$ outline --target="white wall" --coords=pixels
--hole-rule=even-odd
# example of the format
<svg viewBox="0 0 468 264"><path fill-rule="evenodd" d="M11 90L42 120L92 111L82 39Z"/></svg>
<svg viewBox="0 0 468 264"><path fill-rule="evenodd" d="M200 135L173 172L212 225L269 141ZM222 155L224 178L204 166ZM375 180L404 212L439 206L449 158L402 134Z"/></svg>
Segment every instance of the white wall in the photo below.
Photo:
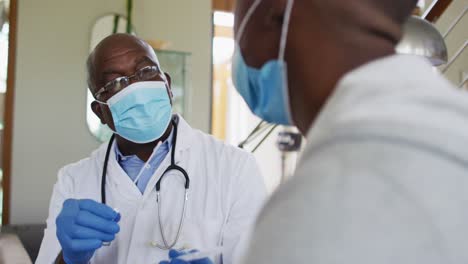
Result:
<svg viewBox="0 0 468 264"><path fill-rule="evenodd" d="M144 5L137 0L135 6L134 24L135 23L138 35L144 39L156 39L169 41L171 45L169 49L188 52L192 53L190 61L191 62L190 73L192 77L191 90L188 95L188 107L184 114L192 126L208 131L211 126L211 41L212 25L211 4L211 0L146 0Z"/></svg>
<svg viewBox="0 0 468 264"><path fill-rule="evenodd" d="M94 21L100 16L110 12L124 13L124 0L87 0L73 1L51 0L19 0L17 62L14 119L13 158L12 163L11 209L10 223L14 224L43 222L47 216L48 205L57 171L61 166L85 157L99 145L88 131L85 118L86 102L85 61L89 51L89 36ZM135 0L135 25L140 36L146 39L164 39L173 43L172 48L192 52L192 92L193 98L190 102L188 120L196 127L206 131L209 127L210 96L211 86L210 64L211 36L211 0L188 1L184 0Z"/></svg>

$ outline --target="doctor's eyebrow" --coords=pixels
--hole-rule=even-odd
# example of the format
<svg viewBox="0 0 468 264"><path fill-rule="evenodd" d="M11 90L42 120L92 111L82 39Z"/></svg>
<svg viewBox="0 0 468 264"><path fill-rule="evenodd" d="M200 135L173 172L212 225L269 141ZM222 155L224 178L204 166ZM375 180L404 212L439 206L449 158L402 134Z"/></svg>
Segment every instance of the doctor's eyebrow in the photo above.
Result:
<svg viewBox="0 0 468 264"><path fill-rule="evenodd" d="M102 74L105 75L124 75L123 73L118 71L119 70L105 70L107 71L103 71Z"/></svg>
<svg viewBox="0 0 468 264"><path fill-rule="evenodd" d="M160 70L160 66L155 62L147 56L144 56L144 57L137 59L134 64L135 70L138 70L139 68L138 66L145 63L148 64L153 65L159 68ZM102 75L106 76L113 75L123 76L126 74L116 69L107 69L102 72Z"/></svg>
<svg viewBox="0 0 468 264"><path fill-rule="evenodd" d="M150 64L158 67L158 69L160 69L160 65L147 56L146 55L144 56L143 57L138 59L139 60L136 60L135 64L135 68L136 68L140 65L144 63L148 63Z"/></svg>

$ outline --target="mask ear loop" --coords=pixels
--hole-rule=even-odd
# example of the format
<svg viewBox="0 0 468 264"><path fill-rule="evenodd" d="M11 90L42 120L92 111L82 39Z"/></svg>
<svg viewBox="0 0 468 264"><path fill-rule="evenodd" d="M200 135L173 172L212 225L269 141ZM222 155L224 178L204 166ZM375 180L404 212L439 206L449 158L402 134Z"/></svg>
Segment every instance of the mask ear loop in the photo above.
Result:
<svg viewBox="0 0 468 264"><path fill-rule="evenodd" d="M106 102L103 102L97 99L93 100L100 104L105 105L110 105Z"/></svg>
<svg viewBox="0 0 468 264"><path fill-rule="evenodd" d="M238 33L236 39L236 43L240 44L239 43L240 39L244 32L245 28L247 24L254 12L261 2L263 0L255 0L255 1L248 10L239 27Z"/></svg>
<svg viewBox="0 0 468 264"><path fill-rule="evenodd" d="M291 110L291 106L289 100L288 80L287 69L287 65L285 61L285 52L287 41L289 25L293 6L295 0L289 0L286 4L281 36L280 43L278 58L284 65L283 70L283 92L284 104L287 110L287 118L289 123L293 125L293 120Z"/></svg>
<svg viewBox="0 0 468 264"><path fill-rule="evenodd" d="M284 17L284 21L283 23L281 37L279 51L278 59L281 61L284 61L285 50L287 42L288 32L292 9L294 2L294 0L289 0L286 5Z"/></svg>
<svg viewBox="0 0 468 264"><path fill-rule="evenodd" d="M284 61L284 57L286 45L289 26L292 9L295 0L289 0L286 5L284 18L284 22L282 28L280 44L279 52L278 56L279 60ZM244 18L239 27L238 33L236 39L236 43L240 44L239 43L244 31L247 24L254 12L260 4L262 0L256 0L248 10Z"/></svg>
<svg viewBox="0 0 468 264"><path fill-rule="evenodd" d="M107 105L109 108L109 104L107 102L103 102L99 100L95 99L94 101L95 101L100 104L103 105ZM118 135L118 133L111 128L111 127L107 125L107 127L115 134L113 135ZM116 144L115 141L114 144Z"/></svg>
<svg viewBox="0 0 468 264"><path fill-rule="evenodd" d="M165 83L166 87L166 88L170 89L171 88L169 84L168 77L167 79L166 73L162 68L159 63L159 61L157 61L157 66L160 70L160 71L163 76L163 82Z"/></svg>

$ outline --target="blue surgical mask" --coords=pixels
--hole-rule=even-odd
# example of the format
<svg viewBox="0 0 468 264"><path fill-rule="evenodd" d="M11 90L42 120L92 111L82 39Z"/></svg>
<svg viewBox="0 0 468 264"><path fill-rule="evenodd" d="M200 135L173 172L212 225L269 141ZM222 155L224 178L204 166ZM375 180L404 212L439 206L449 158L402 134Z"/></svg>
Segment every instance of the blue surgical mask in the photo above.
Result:
<svg viewBox="0 0 468 264"><path fill-rule="evenodd" d="M233 82L237 90L243 98L253 113L267 122L284 125L293 125L291 115L288 89L287 66L284 57L288 29L291 12L294 0L288 0L284 17L284 21L282 31L278 58L268 61L259 69L247 65L242 54L239 44L248 22L253 13L262 0L256 0L247 12L239 28L236 40L236 45L232 61Z"/></svg>
<svg viewBox="0 0 468 264"><path fill-rule="evenodd" d="M97 101L102 104L107 104L111 112L115 128L115 133L124 138L135 143L142 144L151 142L157 140L164 134L168 127L172 117L172 108L165 82L157 81L147 81L143 82L137 82L130 85L107 100L107 103Z"/></svg>

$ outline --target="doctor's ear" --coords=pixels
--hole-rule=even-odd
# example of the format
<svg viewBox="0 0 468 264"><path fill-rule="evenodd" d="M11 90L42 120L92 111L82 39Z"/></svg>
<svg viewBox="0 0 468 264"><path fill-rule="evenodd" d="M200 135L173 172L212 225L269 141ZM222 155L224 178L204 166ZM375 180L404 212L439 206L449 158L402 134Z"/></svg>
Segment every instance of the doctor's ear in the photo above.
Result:
<svg viewBox="0 0 468 264"><path fill-rule="evenodd" d="M170 95L171 98L173 98L172 88L171 85L172 81L170 75L168 73L164 72L165 77L168 85L168 91Z"/></svg>
<svg viewBox="0 0 468 264"><path fill-rule="evenodd" d="M99 103L95 101L94 100L91 104L91 108L96 115L100 120L102 124L106 124L106 123L103 118L103 115L102 108L101 108Z"/></svg>

